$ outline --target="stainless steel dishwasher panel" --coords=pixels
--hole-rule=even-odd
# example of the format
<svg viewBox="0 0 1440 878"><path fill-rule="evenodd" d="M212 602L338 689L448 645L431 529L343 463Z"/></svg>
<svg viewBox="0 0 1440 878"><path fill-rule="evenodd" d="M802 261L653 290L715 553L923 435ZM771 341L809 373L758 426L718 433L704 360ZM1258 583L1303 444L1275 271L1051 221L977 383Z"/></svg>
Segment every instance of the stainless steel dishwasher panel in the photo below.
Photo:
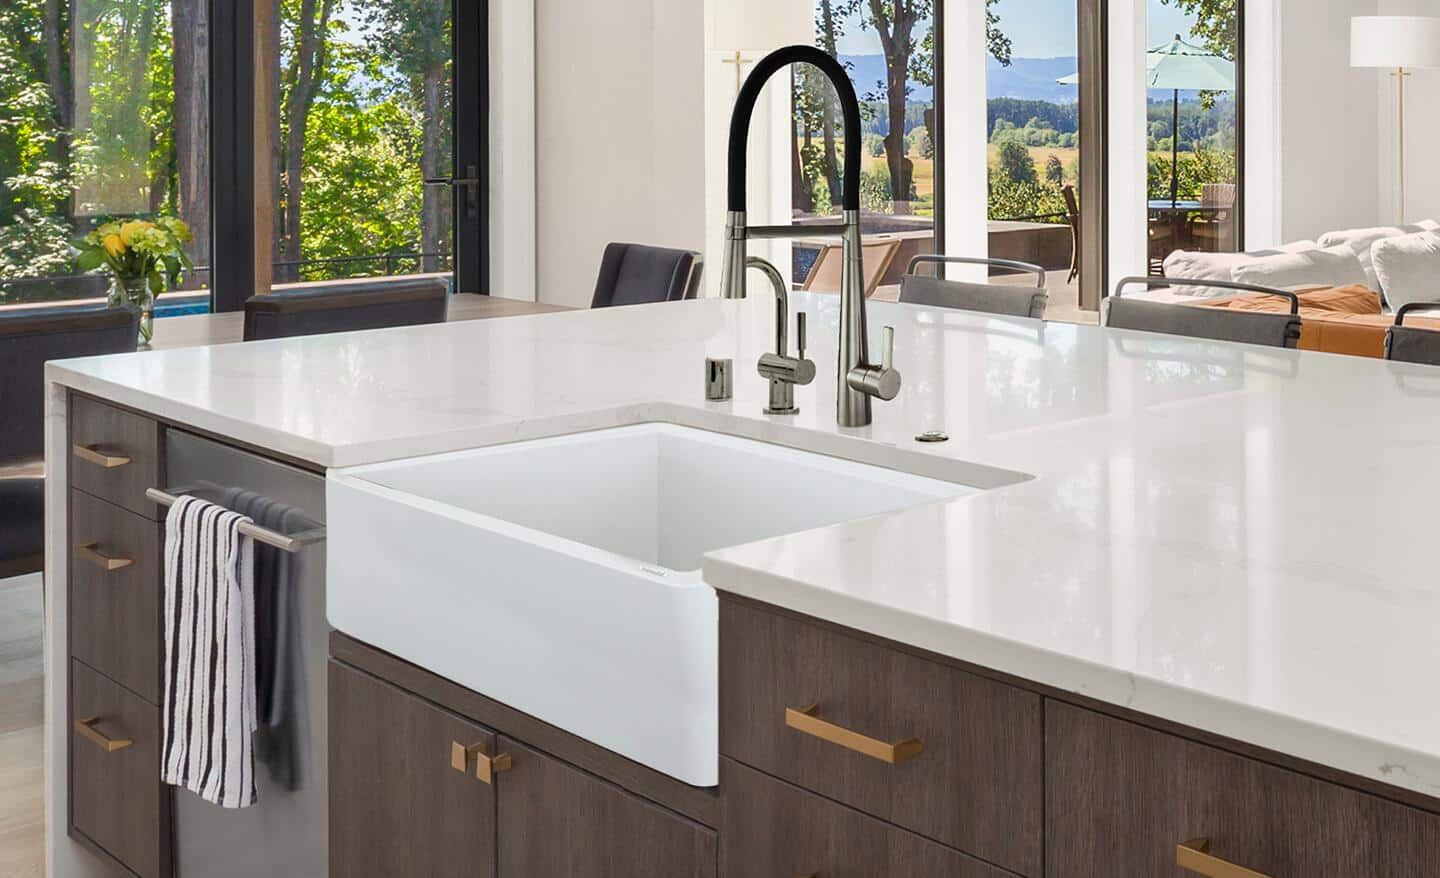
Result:
<svg viewBox="0 0 1440 878"><path fill-rule="evenodd" d="M273 776L272 763L257 752L256 777L258 804L246 809L222 809L185 790L175 789L176 864L178 878L324 878L327 873L328 842L327 757L327 674L328 634L325 600L325 542L305 546L295 558L294 599L303 666L303 737L294 751L302 759L298 788L291 789ZM325 522L325 484L322 476L174 429L166 437L166 491L183 492L187 487L204 486L201 495L214 500L228 489L250 491L295 509L317 524ZM257 559L263 547L256 545Z"/></svg>

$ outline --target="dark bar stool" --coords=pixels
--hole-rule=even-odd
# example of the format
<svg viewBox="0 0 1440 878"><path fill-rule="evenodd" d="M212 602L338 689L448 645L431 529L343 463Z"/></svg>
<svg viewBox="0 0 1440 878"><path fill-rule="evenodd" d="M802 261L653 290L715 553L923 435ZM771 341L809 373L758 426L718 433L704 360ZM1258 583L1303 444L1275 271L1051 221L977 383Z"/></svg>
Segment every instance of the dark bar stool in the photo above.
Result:
<svg viewBox="0 0 1440 878"><path fill-rule="evenodd" d="M1193 280L1128 277L1117 283L1115 294L1106 300L1104 325L1108 327L1208 339L1287 348L1297 348L1300 336L1299 298L1295 293L1275 288L1217 280ZM1289 313L1271 313L1196 307L1122 297L1123 289L1133 285L1156 287L1192 286L1203 288L1219 288L1282 297L1289 303Z"/></svg>
<svg viewBox="0 0 1440 878"><path fill-rule="evenodd" d="M610 243L605 249L592 301L592 308L674 301L696 298L698 291L702 269L699 254L691 251L628 243Z"/></svg>
<svg viewBox="0 0 1440 878"><path fill-rule="evenodd" d="M244 305L244 340L249 341L444 322L447 316L448 284L441 278L418 277L274 292L251 297Z"/></svg>
<svg viewBox="0 0 1440 878"><path fill-rule="evenodd" d="M51 360L136 351L140 311L132 306L64 309L50 308L11 312L0 317L0 413L0 464L23 463L44 457L44 364ZM0 478L0 579L43 569L44 477Z"/></svg>

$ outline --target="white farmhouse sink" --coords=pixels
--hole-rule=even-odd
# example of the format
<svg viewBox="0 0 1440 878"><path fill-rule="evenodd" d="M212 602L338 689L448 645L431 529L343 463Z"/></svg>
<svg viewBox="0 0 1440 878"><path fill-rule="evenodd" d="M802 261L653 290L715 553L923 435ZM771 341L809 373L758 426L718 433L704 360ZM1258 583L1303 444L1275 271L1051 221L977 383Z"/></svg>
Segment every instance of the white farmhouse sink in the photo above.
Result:
<svg viewBox="0 0 1440 878"><path fill-rule="evenodd" d="M969 487L744 439L666 424L644 424L334 471L328 476L328 614L334 628L694 786L717 784L717 597L700 577L701 558L708 551L973 492Z"/></svg>

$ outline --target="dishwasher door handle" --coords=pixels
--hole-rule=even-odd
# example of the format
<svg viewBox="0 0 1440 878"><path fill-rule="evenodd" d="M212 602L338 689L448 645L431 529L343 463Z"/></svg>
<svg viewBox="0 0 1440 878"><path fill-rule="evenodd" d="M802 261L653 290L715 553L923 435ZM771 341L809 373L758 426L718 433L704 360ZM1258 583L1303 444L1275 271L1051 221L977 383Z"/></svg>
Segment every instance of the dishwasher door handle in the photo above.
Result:
<svg viewBox="0 0 1440 878"><path fill-rule="evenodd" d="M250 523L241 523L238 529L241 534L248 536L257 541L291 553L297 553L307 546L322 541L326 538L326 528L320 527L288 535ZM176 495L154 488L147 488L146 493L147 498L160 505L170 507L180 498Z"/></svg>

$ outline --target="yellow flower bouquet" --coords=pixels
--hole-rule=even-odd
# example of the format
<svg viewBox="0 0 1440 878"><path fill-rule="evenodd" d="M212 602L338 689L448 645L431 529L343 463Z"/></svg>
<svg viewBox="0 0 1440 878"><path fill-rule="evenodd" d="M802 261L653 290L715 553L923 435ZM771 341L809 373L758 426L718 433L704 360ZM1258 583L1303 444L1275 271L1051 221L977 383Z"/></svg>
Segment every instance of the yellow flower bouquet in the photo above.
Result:
<svg viewBox="0 0 1440 878"><path fill-rule="evenodd" d="M138 219L116 220L105 223L83 237L77 244L76 267L83 272L107 268L114 278L109 300L111 305L132 304L141 309L140 344L149 344L153 334L153 297L179 282L182 272L194 266L182 247L194 238L187 225L179 218L160 218L154 221Z"/></svg>

